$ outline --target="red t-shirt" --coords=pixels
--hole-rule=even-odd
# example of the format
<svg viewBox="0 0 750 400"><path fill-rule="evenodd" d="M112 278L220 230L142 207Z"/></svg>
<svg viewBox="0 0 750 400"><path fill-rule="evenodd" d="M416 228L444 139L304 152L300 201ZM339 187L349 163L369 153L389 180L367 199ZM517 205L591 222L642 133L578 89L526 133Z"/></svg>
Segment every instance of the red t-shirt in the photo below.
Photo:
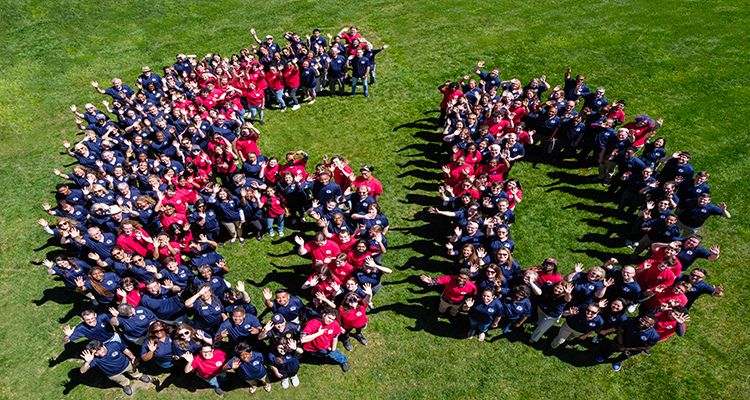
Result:
<svg viewBox="0 0 750 400"><path fill-rule="evenodd" d="M187 209L186 199L182 196L177 193L171 197L165 196L162 200L162 205L170 204L174 206L176 213L181 214L186 214Z"/></svg>
<svg viewBox="0 0 750 400"><path fill-rule="evenodd" d="M222 350L214 349L212 359L207 359L203 358L202 354L198 353L194 358L191 365L195 370L196 373L199 377L209 379L217 376L220 372L226 360L226 355Z"/></svg>
<svg viewBox="0 0 750 400"><path fill-rule="evenodd" d="M331 324L324 326L322 321L316 318L309 321L307 323L301 332L305 334L312 334L317 333L320 327L325 326L325 333L311 341L303 344L303 350L310 352L318 352L324 350L330 350L333 344L334 339L343 332L339 323L340 322L334 320Z"/></svg>
<svg viewBox="0 0 750 400"><path fill-rule="evenodd" d="M275 218L285 214L285 210L283 205L282 200L279 196L273 196L271 197L267 196L263 196L260 201L261 206L263 207L267 214L271 218Z"/></svg>
<svg viewBox="0 0 750 400"><path fill-rule="evenodd" d="M150 256L153 250L153 245L145 241L143 237L151 237L142 228L134 230L132 234L128 236L121 234L117 237L116 244L128 253L134 253L146 257ZM140 240L137 237L136 232L140 231L142 236Z"/></svg>
<svg viewBox="0 0 750 400"><path fill-rule="evenodd" d="M355 268L351 263L347 262L341 267L336 267L336 261L334 260L329 264L329 268L332 272L339 282L345 282L352 274Z"/></svg>
<svg viewBox="0 0 750 400"><path fill-rule="evenodd" d="M257 155L261 155L261 152L257 144L257 134L254 138L252 133L249 137L240 137L236 142L236 150L246 158L249 153L253 153Z"/></svg>
<svg viewBox="0 0 750 400"><path fill-rule="evenodd" d="M307 179L308 175L305 169L306 168L307 160L303 158L299 158L290 163L285 164L284 166L279 168L279 175L283 176L286 172L290 172L294 176L301 175L303 180Z"/></svg>
<svg viewBox="0 0 750 400"><path fill-rule="evenodd" d="M461 302L468 296L473 296L477 294L477 289L474 283L470 281L467 281L464 286L458 287L458 277L456 276L445 275L436 280L438 284L444 285L442 295L449 300L453 302Z"/></svg>
<svg viewBox="0 0 750 400"><path fill-rule="evenodd" d="M339 246L340 252L344 253L348 253L356 244L357 240L351 238L351 236L349 241L345 243L343 243L338 235L334 235L331 239L332 240Z"/></svg>
<svg viewBox="0 0 750 400"><path fill-rule="evenodd" d="M445 87L439 90L443 93L443 98L440 104L441 109L445 110L450 102L454 100L463 96L463 92L459 89L452 91L447 87Z"/></svg>
<svg viewBox="0 0 750 400"><path fill-rule="evenodd" d="M664 311L654 314L658 321L653 327L660 336L659 341L662 341L670 337L676 333L678 325L678 322L670 318L671 311Z"/></svg>
<svg viewBox="0 0 750 400"><path fill-rule="evenodd" d="M461 183L465 179L470 176L474 174L474 169L472 165L467 163L461 166L454 162L448 165L450 169L449 177L445 179L445 183L451 186L455 186Z"/></svg>
<svg viewBox="0 0 750 400"><path fill-rule="evenodd" d="M268 165L266 167L264 173L264 180L265 180L267 184L274 185L277 183L279 175L280 165L276 164L273 168Z"/></svg>
<svg viewBox="0 0 750 400"><path fill-rule="evenodd" d="M371 196L375 196L383 194L383 190L381 182L375 178L371 176L369 181L364 179L362 176L359 176L354 179L353 185L358 188L365 185L368 189Z"/></svg>
<svg viewBox="0 0 750 400"><path fill-rule="evenodd" d="M162 214L160 216L160 221L162 225L163 229L166 229L173 224L178 223L181 227L188 223L188 221L185 215L175 212L173 215L169 216Z"/></svg>
<svg viewBox="0 0 750 400"><path fill-rule="evenodd" d="M509 207L512 211L514 209L518 202L522 200L522 190L518 189L516 193L514 194L510 191L509 190L505 191L505 192L508 197L509 203Z"/></svg>
<svg viewBox="0 0 750 400"><path fill-rule="evenodd" d="M341 306L338 309L340 322L344 330L356 329L364 327L368 323L368 318L366 314L367 305L359 304L356 308L350 309L345 308Z"/></svg>
<svg viewBox="0 0 750 400"><path fill-rule="evenodd" d="M354 249L353 245L348 253L348 262L352 264L356 269L362 268L364 266L366 258L372 256L373 252L369 250L366 251L362 254L358 254Z"/></svg>
<svg viewBox="0 0 750 400"><path fill-rule="evenodd" d="M253 90L244 91L243 94L245 97L247 102L250 106L257 107L263 105L264 100L265 96L263 90L257 88Z"/></svg>
<svg viewBox="0 0 750 400"><path fill-rule="evenodd" d="M643 146L647 138L648 133L652 131L653 128L654 127L648 124L642 126L638 126L637 122L629 122L622 127L629 129L633 135L635 140L634 141L633 146L638 147Z"/></svg>
<svg viewBox="0 0 750 400"><path fill-rule="evenodd" d="M352 183L349 177L353 172L352 168L347 165L345 165L342 172L342 168L333 168L332 173L334 182L338 184L343 190L350 187Z"/></svg>
<svg viewBox="0 0 750 400"><path fill-rule="evenodd" d="M282 74L277 71L275 72L269 71L265 77L269 87L273 90L284 90L284 82Z"/></svg>
<svg viewBox="0 0 750 400"><path fill-rule="evenodd" d="M313 267L315 267L315 262L319 260L323 261L327 258L332 259L336 257L341 252L338 245L334 241L330 240L326 240L326 243L319 247L314 240L310 240L304 245L304 249L309 253L312 259L313 263Z"/></svg>
<svg viewBox="0 0 750 400"><path fill-rule="evenodd" d="M648 309L659 309L662 304L669 304L672 306L678 305L684 307L687 303L687 298L684 293L677 294L673 292L673 288L670 287L648 299L644 304Z"/></svg>
<svg viewBox="0 0 750 400"><path fill-rule="evenodd" d="M354 39L359 39L361 42L362 37L360 33L358 32L354 34L353 35L348 32L339 35L339 36L348 43L352 43Z"/></svg>
<svg viewBox="0 0 750 400"><path fill-rule="evenodd" d="M658 266L659 261L651 259L652 265L649 269L643 269L643 264L639 265L635 279L639 284L643 291L652 290L658 286L663 286L667 287L672 285L676 278L671 269L659 270Z"/></svg>
<svg viewBox="0 0 750 400"><path fill-rule="evenodd" d="M487 173L489 177L490 182L503 182L503 174L508 171L508 167L504 164L499 164L492 168L489 164L481 164L475 173L477 177L483 173Z"/></svg>
<svg viewBox="0 0 750 400"><path fill-rule="evenodd" d="M285 68L283 72L283 79L286 86L290 88L298 88L300 85L300 73L299 69L295 67L296 68Z"/></svg>

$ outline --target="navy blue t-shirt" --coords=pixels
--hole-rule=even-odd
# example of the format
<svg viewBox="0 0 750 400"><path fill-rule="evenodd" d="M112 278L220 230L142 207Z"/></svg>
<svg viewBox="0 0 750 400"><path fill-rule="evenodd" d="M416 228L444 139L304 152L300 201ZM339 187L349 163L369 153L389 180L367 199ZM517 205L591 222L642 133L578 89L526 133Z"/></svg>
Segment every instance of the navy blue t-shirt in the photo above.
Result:
<svg viewBox="0 0 750 400"><path fill-rule="evenodd" d="M118 342L111 342L104 344L108 352L102 357L96 357L90 362L90 367L97 367L105 375L109 377L120 374L129 366L130 362L128 358L123 352L128 346Z"/></svg>

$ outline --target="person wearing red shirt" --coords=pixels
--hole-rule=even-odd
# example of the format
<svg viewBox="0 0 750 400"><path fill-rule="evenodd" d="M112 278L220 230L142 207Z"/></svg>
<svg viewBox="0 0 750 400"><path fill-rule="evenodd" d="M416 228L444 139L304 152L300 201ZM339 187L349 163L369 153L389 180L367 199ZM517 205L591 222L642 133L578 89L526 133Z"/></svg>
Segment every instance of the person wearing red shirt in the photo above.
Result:
<svg viewBox="0 0 750 400"><path fill-rule="evenodd" d="M377 201L379 200L380 196L383 192L382 185L380 181L372 176L372 168L368 166L363 166L360 170L361 175L355 178L352 184L354 187L358 188L362 186L366 186L369 190L369 195L373 197Z"/></svg>
<svg viewBox="0 0 750 400"><path fill-rule="evenodd" d="M308 174L306 171L306 167L309 156L306 152L301 150L297 151L288 152L285 157L287 163L279 169L278 174L282 176L287 172L290 172L294 177L298 176L298 175L302 177L302 180L307 180Z"/></svg>
<svg viewBox="0 0 750 400"><path fill-rule="evenodd" d="M523 192L520 185L518 181L514 179L510 179L504 183L504 191L508 198L509 205L508 209L514 210L517 204L522 201Z"/></svg>
<svg viewBox="0 0 750 400"><path fill-rule="evenodd" d="M684 336L686 329L686 322L690 321L687 308L681 306L677 306L669 310L656 313L655 315L657 322L654 326L654 328L660 337L659 341L663 341L672 336L676 333L679 336Z"/></svg>
<svg viewBox="0 0 750 400"><path fill-rule="evenodd" d="M190 154L185 157L186 164L191 162L198 170L198 174L201 176L210 176L212 172L212 163L209 156L206 153L202 151L201 147L197 145L193 145Z"/></svg>
<svg viewBox="0 0 750 400"><path fill-rule="evenodd" d="M303 290L309 290L312 295L322 301L329 299L335 298L335 297L340 289L341 283L332 273L327 267L322 267L319 271L311 274L302 286Z"/></svg>
<svg viewBox="0 0 750 400"><path fill-rule="evenodd" d="M426 275L421 275L420 280L429 286L444 285L444 287L439 304L438 311L441 315L448 313L451 317L455 317L461 308L466 298L475 296L477 293L477 288L475 284L469 280L471 273L468 268L462 268L457 275L445 275L438 278L432 278Z"/></svg>
<svg viewBox="0 0 750 400"><path fill-rule="evenodd" d="M459 156L456 161L442 167L442 171L447 175L443 182L450 186L454 187L458 185L466 178L474 174L474 170L472 166L466 163L465 157Z"/></svg>
<svg viewBox="0 0 750 400"><path fill-rule="evenodd" d="M336 310L327 306L321 313L319 318L309 320L301 332L301 337L300 341L305 352L312 356L330 360L339 365L344 372L348 372L350 368L347 356L337 350L338 337L343 331L337 320L338 316Z"/></svg>
<svg viewBox="0 0 750 400"><path fill-rule="evenodd" d="M645 114L641 114L636 116L634 121L629 122L623 126L632 133L634 140L632 146L640 149L645 143L648 138L654 136L656 131L662 126L663 122L661 118L655 121Z"/></svg>
<svg viewBox="0 0 750 400"><path fill-rule="evenodd" d="M658 286L652 290L644 291L644 298L646 299L643 304L644 311L656 311L673 308L677 306L684 307L687 303L687 298L685 294L692 288L692 284L686 281L680 281L670 287L662 286Z"/></svg>
<svg viewBox="0 0 750 400"><path fill-rule="evenodd" d="M365 293L365 297L361 298L355 292L349 293L345 296L341 304L338 309L340 323L344 332L341 336L341 341L345 349L349 351L353 350L349 337L353 330L355 339L365 346L369 344L362 333L363 329L367 327L368 319L366 313L367 307L372 297L372 286L367 283L362 286Z"/></svg>
<svg viewBox="0 0 750 400"><path fill-rule="evenodd" d="M339 246L341 253L349 253L353 247L357 244L357 240L352 237L358 232L355 232L353 236L348 230L342 230L336 235L332 235L331 239Z"/></svg>
<svg viewBox="0 0 750 400"><path fill-rule="evenodd" d="M283 98L284 94L284 78L282 74L276 67L272 65L269 69L268 73L265 74L265 78L268 86L274 94L277 103L282 112L285 112L287 106Z"/></svg>
<svg viewBox="0 0 750 400"><path fill-rule="evenodd" d="M336 278L338 282L344 282L351 276L355 269L353 265L348 262L348 255L343 252L337 256L332 262L327 265L332 274Z"/></svg>
<svg viewBox="0 0 750 400"><path fill-rule="evenodd" d="M275 236L273 229L274 222L277 226L277 228L279 237L284 237L284 231L285 203L283 197L277 196L275 188L271 187L267 187L264 195L260 200L260 205L264 211L266 219L266 227L268 232L271 237Z"/></svg>
<svg viewBox="0 0 750 400"><path fill-rule="evenodd" d="M498 159L493 157L485 164L481 164L476 170L475 175L478 178L482 173L487 173L489 181L493 183L498 182L502 183L504 178L504 174L509 170L510 165L506 158L502 157Z"/></svg>
<svg viewBox="0 0 750 400"><path fill-rule="evenodd" d="M145 288L145 283L139 282L130 277L124 277L120 283L120 287L116 291L117 303L120 304L126 303L136 307L141 303L141 294Z"/></svg>
<svg viewBox="0 0 750 400"><path fill-rule="evenodd" d="M248 159L248 154L253 153L257 156L262 155L257 143L261 132L251 124L249 124L242 127L240 132L240 136L235 143L235 149L244 163Z"/></svg>
<svg viewBox="0 0 750 400"><path fill-rule="evenodd" d="M667 287L672 285L676 278L667 261L660 261L653 259L648 259L636 268L637 273L635 279L641 287L643 291L650 290L654 290L657 286Z"/></svg>
<svg viewBox="0 0 750 400"><path fill-rule="evenodd" d="M341 251L338 245L333 240L327 240L326 236L321 232L316 234L315 239L305 243L302 237L298 236L293 237L298 246L298 253L301 257L309 253L312 260L312 267L317 270L322 266L331 262Z"/></svg>
<svg viewBox="0 0 750 400"><path fill-rule="evenodd" d="M159 233L153 241L153 258L162 263L168 258L173 258L179 260L181 259L180 250L180 243L174 241L170 241L169 235L165 233Z"/></svg>
<svg viewBox="0 0 750 400"><path fill-rule="evenodd" d="M214 168L214 172L226 186L231 182L231 176L236 172L237 168L235 164L237 157L232 152L227 150L224 146L220 145L215 147L211 160Z"/></svg>
<svg viewBox="0 0 750 400"><path fill-rule="evenodd" d="M214 390L217 395L221 395L225 392L220 388L219 382L219 378L223 380L226 375L223 371L226 360L226 355L221 349L215 349L210 345L203 345L198 354L194 356L191 352L185 352L182 356L186 361L184 372L188 374L195 371L196 375L208 383Z"/></svg>
<svg viewBox="0 0 750 400"><path fill-rule="evenodd" d="M261 164L261 171L259 177L265 181L268 185L275 186L278 181L280 176L279 172L281 168L276 157L271 157L266 164Z"/></svg>
<svg viewBox="0 0 750 400"><path fill-rule="evenodd" d="M253 121L257 120L262 126L264 114L263 111L265 107L265 95L263 90L257 87L254 83L250 83L243 93L245 97L250 113L250 117Z"/></svg>
<svg viewBox="0 0 750 400"><path fill-rule="evenodd" d="M349 27L343 27L337 36L341 37L346 43L351 44L356 39L367 44L367 40L362 37L358 30L356 26L353 25Z"/></svg>
<svg viewBox="0 0 750 400"><path fill-rule="evenodd" d="M165 195L159 199L159 203L156 208L157 212L161 207L168 205L172 205L175 210L178 214L186 214L187 210L187 202L185 198L177 193L177 188L173 185L168 185Z"/></svg>
<svg viewBox="0 0 750 400"><path fill-rule="evenodd" d="M342 188L348 188L352 186L353 178L355 180L352 168L348 164L347 160L340 156L333 156L330 164L328 167L332 173L332 177L335 183L337 184Z"/></svg>
<svg viewBox="0 0 750 400"><path fill-rule="evenodd" d="M459 100L464 94L460 89L460 85L458 82L454 82L447 80L444 84L439 86L438 89L443 95L443 98L440 104L441 113L439 123L441 126L445 122L449 107ZM443 130L442 128L439 128L439 132Z"/></svg>
<svg viewBox="0 0 750 400"><path fill-rule="evenodd" d="M289 104L292 104L291 110L296 110L300 108L296 93L300 86L300 71L298 66L294 64L295 63L291 60L286 63L286 65L282 71L284 84L288 91L288 95L290 99Z"/></svg>
<svg viewBox="0 0 750 400"><path fill-rule="evenodd" d="M125 252L133 254L134 253L145 257L153 253L152 239L139 223L130 219L126 219L122 223L118 231L119 234L116 240L116 245L123 249Z"/></svg>
<svg viewBox="0 0 750 400"><path fill-rule="evenodd" d="M161 211L159 218L162 228L166 230L168 228L173 224L177 224L181 226L188 224L187 217L183 214L177 212L174 205L170 203L155 208L156 211Z"/></svg>

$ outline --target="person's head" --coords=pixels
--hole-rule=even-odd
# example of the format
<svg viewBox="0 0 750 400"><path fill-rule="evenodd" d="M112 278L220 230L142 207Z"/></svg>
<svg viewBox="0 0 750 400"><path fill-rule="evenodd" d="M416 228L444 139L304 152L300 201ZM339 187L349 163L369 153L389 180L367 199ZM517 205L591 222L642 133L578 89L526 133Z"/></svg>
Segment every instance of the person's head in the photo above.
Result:
<svg viewBox="0 0 750 400"><path fill-rule="evenodd" d="M671 320L674 320L681 316L688 316L689 312L689 310L683 306L676 306L672 307L668 314Z"/></svg>
<svg viewBox="0 0 750 400"><path fill-rule="evenodd" d="M458 275L457 276L458 286L461 287L465 285L469 280L471 275L471 271L467 268L461 268Z"/></svg>
<svg viewBox="0 0 750 400"><path fill-rule="evenodd" d="M214 349L212 345L205 344L201 347L200 352L200 356L204 359L208 360L213 358L214 353Z"/></svg>
<svg viewBox="0 0 750 400"><path fill-rule="evenodd" d="M88 228L87 232L90 237L91 238L95 241L102 241L103 239L103 235L100 228L95 226Z"/></svg>
<svg viewBox="0 0 750 400"><path fill-rule="evenodd" d="M588 305L584 311L587 320L591 320L595 318L599 313L600 309L599 306L594 303L592 303Z"/></svg>
<svg viewBox="0 0 750 400"><path fill-rule="evenodd" d="M104 269L100 267L97 266L92 268L89 274L90 278L95 281L97 282L101 282L104 278L105 276Z"/></svg>
<svg viewBox="0 0 750 400"><path fill-rule="evenodd" d="M81 318L84 324L90 327L94 327L97 323L97 315L93 310L87 309L88 310L84 310L81 314Z"/></svg>
<svg viewBox="0 0 750 400"><path fill-rule="evenodd" d="M161 292L162 289L160 284L157 280L153 280L146 283L146 292L153 296L158 296L162 293Z"/></svg>
<svg viewBox="0 0 750 400"><path fill-rule="evenodd" d="M107 354L107 350L105 346L101 341L97 340L91 340L86 346L86 350L92 352L95 357L103 357Z"/></svg>
<svg viewBox="0 0 750 400"><path fill-rule="evenodd" d="M213 271L211 266L207 264L205 264L198 267L198 274L204 279L202 280L209 281L213 276Z"/></svg>
<svg viewBox="0 0 750 400"><path fill-rule="evenodd" d="M676 294L683 294L687 292L689 292L692 287L691 283L687 281L681 281L674 284L673 288L673 292Z"/></svg>
<svg viewBox="0 0 750 400"><path fill-rule="evenodd" d="M669 214L665 219L665 225L667 226L671 226L676 224L678 220L677 216L673 214Z"/></svg>
<svg viewBox="0 0 750 400"><path fill-rule="evenodd" d="M694 285L705 279L707 275L707 271L705 269L701 268L695 268L690 271L689 276L689 282L693 285Z"/></svg>
<svg viewBox="0 0 750 400"><path fill-rule="evenodd" d="M554 284L553 289L553 294L556 296L562 296L565 292L566 287L566 283L563 279Z"/></svg>
<svg viewBox="0 0 750 400"><path fill-rule="evenodd" d="M629 265L622 268L621 273L622 277L625 282L632 282L635 277L636 273L636 268L631 265Z"/></svg>
<svg viewBox="0 0 750 400"><path fill-rule="evenodd" d="M161 321L157 320L149 326L147 336L153 339L163 339L171 333L171 326Z"/></svg>
<svg viewBox="0 0 750 400"><path fill-rule="evenodd" d="M479 228L479 227L478 223L471 221L473 222L469 222L466 227L466 230L469 235L473 235L477 233Z"/></svg>
<svg viewBox="0 0 750 400"><path fill-rule="evenodd" d="M516 285L511 290L511 298L516 302L529 298L531 294L531 290L528 286L524 285Z"/></svg>
<svg viewBox="0 0 750 400"><path fill-rule="evenodd" d="M316 245L321 246L325 245L327 243L327 239L325 235L321 232L319 232L315 235L314 240L316 244Z"/></svg>
<svg viewBox="0 0 750 400"><path fill-rule="evenodd" d="M245 342L239 342L234 348L235 353L239 359L243 362L249 363L252 359L252 347L249 343Z"/></svg>
<svg viewBox="0 0 750 400"><path fill-rule="evenodd" d="M638 323L639 323L639 327L641 331L645 331L654 326L657 321L657 320L654 314L647 314L640 317Z"/></svg>
<svg viewBox="0 0 750 400"><path fill-rule="evenodd" d="M242 324L246 316L246 312L245 308L241 307L237 307L232 310L231 317L232 321L234 325L238 325Z"/></svg>
<svg viewBox="0 0 750 400"><path fill-rule="evenodd" d="M496 251L496 256L500 264L504 264L508 263L509 266L512 261L511 255L511 251L508 248L502 247Z"/></svg>
<svg viewBox="0 0 750 400"><path fill-rule="evenodd" d="M271 321L275 329L280 332L283 332L286 326L286 321L285 317L281 314L277 313L272 316Z"/></svg>
<svg viewBox="0 0 750 400"><path fill-rule="evenodd" d="M587 274L587 278L590 282L603 281L605 277L605 272L603 268L596 266L591 268L590 268Z"/></svg>
<svg viewBox="0 0 750 400"><path fill-rule="evenodd" d="M120 286L124 291L129 292L136 290L138 286L138 282L134 279L131 277L124 277L120 282Z"/></svg>
<svg viewBox="0 0 750 400"><path fill-rule="evenodd" d="M629 303L628 301L622 298L618 297L613 300L610 304L610 311L615 314L622 312Z"/></svg>
<svg viewBox="0 0 750 400"><path fill-rule="evenodd" d="M683 165L687 164L691 158L691 157L690 153L686 151L683 151L678 153L678 164Z"/></svg>
<svg viewBox="0 0 750 400"><path fill-rule="evenodd" d="M508 199L502 198L504 199L500 199L497 204L498 210L501 213L503 213L507 211L509 207L509 203Z"/></svg>
<svg viewBox="0 0 750 400"><path fill-rule="evenodd" d="M711 202L711 198L710 194L704 192L699 195L697 201L698 205L702 207L707 205Z"/></svg>
<svg viewBox="0 0 750 400"><path fill-rule="evenodd" d="M321 315L321 322L322 320L324 326L330 325L332 323L337 319L338 315L337 311L333 308L329 307L327 307L322 310Z"/></svg>
<svg viewBox="0 0 750 400"><path fill-rule="evenodd" d="M462 245L461 251L460 253L463 258L468 258L472 256L476 255L476 251L473 245L469 243Z"/></svg>
<svg viewBox="0 0 750 400"><path fill-rule="evenodd" d="M280 288L275 291L275 302L279 305L283 307L289 304L290 300L290 294L287 288Z"/></svg>
<svg viewBox="0 0 750 400"><path fill-rule="evenodd" d="M486 289L482 291L482 300L485 305L489 305L494 299L495 297L494 293L492 289Z"/></svg>

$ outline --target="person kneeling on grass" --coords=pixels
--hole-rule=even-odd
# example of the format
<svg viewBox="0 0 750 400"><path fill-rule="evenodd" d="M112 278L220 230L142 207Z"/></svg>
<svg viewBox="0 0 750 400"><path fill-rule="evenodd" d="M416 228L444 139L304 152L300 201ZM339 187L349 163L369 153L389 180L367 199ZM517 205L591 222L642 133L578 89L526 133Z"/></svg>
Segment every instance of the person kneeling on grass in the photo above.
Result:
<svg viewBox="0 0 750 400"><path fill-rule="evenodd" d="M225 392L219 387L219 379L223 380L227 377L223 369L226 359L226 355L222 350L214 349L212 345L205 344L195 356L189 352L185 352L182 356L186 361L186 365L184 371L187 374L195 370L197 376L209 384L217 395L221 395Z"/></svg>
<svg viewBox="0 0 750 400"><path fill-rule="evenodd" d="M134 368L137 362L135 357L131 351L123 344L119 342L109 342L105 344L97 340L93 340L87 344L86 348L80 355L85 361L80 370L81 374L86 373L91 367L98 367L101 372L114 382L123 387L123 392L130 396L134 393L130 385L130 379L124 376L126 373L132 377L146 383L151 381L150 377L139 372Z"/></svg>
<svg viewBox="0 0 750 400"><path fill-rule="evenodd" d="M302 349L297 347L297 343L294 339L285 337L276 344L268 355L268 364L271 371L281 382L282 388L287 389L291 380L292 387L299 387L299 379L297 375L300 367L299 355L303 353Z"/></svg>
<svg viewBox="0 0 750 400"><path fill-rule="evenodd" d="M301 338L300 340L303 345L303 350L313 357L322 358L326 358L340 365L342 370L346 373L350 368L347 356L336 349L338 342L338 337L343 331L337 320L338 315L335 309L327 307L322 310L319 318L309 320L301 332Z"/></svg>
<svg viewBox="0 0 750 400"><path fill-rule="evenodd" d="M236 355L226 363L223 370L234 370L239 369L243 379L250 384L249 393L253 395L261 384L266 392L271 392L271 386L267 379L267 371L264 365L264 357L262 353L253 351L251 346L245 342L241 342L235 346L234 350Z"/></svg>

